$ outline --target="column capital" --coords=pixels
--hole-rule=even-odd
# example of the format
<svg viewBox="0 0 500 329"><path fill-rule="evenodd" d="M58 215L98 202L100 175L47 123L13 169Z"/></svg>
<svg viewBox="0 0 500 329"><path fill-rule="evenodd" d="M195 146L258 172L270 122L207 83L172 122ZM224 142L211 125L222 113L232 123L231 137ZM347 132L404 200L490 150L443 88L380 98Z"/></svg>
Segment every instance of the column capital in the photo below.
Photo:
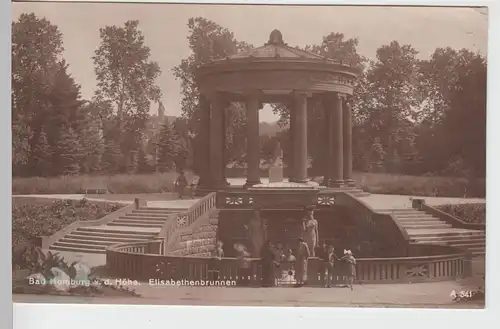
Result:
<svg viewBox="0 0 500 329"><path fill-rule="evenodd" d="M307 98L305 99L313 97L312 96L312 92L303 90L293 90L292 93L292 97Z"/></svg>
<svg viewBox="0 0 500 329"><path fill-rule="evenodd" d="M323 94L323 99L330 99L337 100L341 99L342 100L346 100L349 95L345 94L346 93L332 92L327 92Z"/></svg>
<svg viewBox="0 0 500 329"><path fill-rule="evenodd" d="M246 102L252 101L257 102L257 110L259 110L263 108L263 102L261 101L263 94L264 93L260 90L251 90L243 93L243 96ZM247 109L248 111L248 107L247 105Z"/></svg>
<svg viewBox="0 0 500 329"><path fill-rule="evenodd" d="M212 92L208 93L203 93L202 95L205 97L213 104L217 103L218 104L225 108L231 103L228 99L224 93L218 92Z"/></svg>

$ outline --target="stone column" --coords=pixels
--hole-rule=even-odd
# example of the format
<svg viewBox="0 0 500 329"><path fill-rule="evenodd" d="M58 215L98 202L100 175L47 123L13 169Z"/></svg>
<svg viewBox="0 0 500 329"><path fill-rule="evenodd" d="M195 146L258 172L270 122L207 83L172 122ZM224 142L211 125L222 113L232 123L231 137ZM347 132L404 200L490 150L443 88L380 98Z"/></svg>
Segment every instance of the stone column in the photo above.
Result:
<svg viewBox="0 0 500 329"><path fill-rule="evenodd" d="M343 186L343 131L342 127L343 123L342 117L343 99L339 93L333 93L328 96L331 97L330 114L330 119L331 139L330 141L331 145L330 162L329 187L339 187Z"/></svg>
<svg viewBox="0 0 500 329"><path fill-rule="evenodd" d="M295 134L296 136L295 129L295 120L294 101L290 102L288 107L290 112L289 117L289 132L290 136L289 141L289 146L288 171L288 180L289 182L293 182L295 178L295 171L294 167L295 155Z"/></svg>
<svg viewBox="0 0 500 329"><path fill-rule="evenodd" d="M331 97L323 97L322 101L322 105L324 114L323 139L323 149L324 151L323 166L322 170L323 174L323 180L321 184L323 186L329 186L330 182L330 169L332 165L332 148L331 143L332 139L331 119Z"/></svg>
<svg viewBox="0 0 500 329"><path fill-rule="evenodd" d="M221 173L222 181L226 187L230 185L226 177L227 152L226 142L227 120L227 111L229 104L229 102L225 101L222 105L222 112L221 116L222 126L221 132L222 136L221 138L222 142L221 146L222 154L222 158Z"/></svg>
<svg viewBox="0 0 500 329"><path fill-rule="evenodd" d="M204 163L198 164L200 167L200 177L198 185L201 188L208 188L211 184L210 159L210 126L211 122L210 117L211 106L210 101L206 96L202 94L199 99L201 123L199 139L197 143L198 150L196 151L202 154L201 158Z"/></svg>
<svg viewBox="0 0 500 329"><path fill-rule="evenodd" d="M355 185L354 181L352 177L352 109L348 99L344 96L343 107L343 169L343 175L344 183L349 186L353 186Z"/></svg>
<svg viewBox="0 0 500 329"><path fill-rule="evenodd" d="M249 187L261 183L260 178L260 150L259 127L259 109L261 104L257 93L252 93L247 96L245 104L247 116L247 179L245 187Z"/></svg>
<svg viewBox="0 0 500 329"><path fill-rule="evenodd" d="M304 183L308 181L308 161L307 138L307 94L302 92L296 92L294 95L295 100L294 105L294 113L295 117L294 122L294 179L295 182Z"/></svg>
<svg viewBox="0 0 500 329"><path fill-rule="evenodd" d="M211 184L211 188L218 189L225 187L225 184L222 176L223 156L223 150L222 148L223 142L221 130L223 130L223 118L224 102L220 95L214 95L211 100L210 123L210 166Z"/></svg>

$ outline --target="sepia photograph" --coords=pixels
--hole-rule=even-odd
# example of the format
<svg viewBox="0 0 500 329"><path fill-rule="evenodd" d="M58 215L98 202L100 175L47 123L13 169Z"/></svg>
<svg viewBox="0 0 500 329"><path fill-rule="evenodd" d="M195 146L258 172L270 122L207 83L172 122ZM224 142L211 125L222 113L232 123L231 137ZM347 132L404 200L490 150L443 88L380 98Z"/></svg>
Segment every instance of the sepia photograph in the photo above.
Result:
<svg viewBox="0 0 500 329"><path fill-rule="evenodd" d="M12 3L11 41L12 171L12 291L14 303L42 303L154 305L470 309L485 309L486 251L486 132L488 44L488 8L457 6L293 5L193 4L45 1L16 1Z"/></svg>

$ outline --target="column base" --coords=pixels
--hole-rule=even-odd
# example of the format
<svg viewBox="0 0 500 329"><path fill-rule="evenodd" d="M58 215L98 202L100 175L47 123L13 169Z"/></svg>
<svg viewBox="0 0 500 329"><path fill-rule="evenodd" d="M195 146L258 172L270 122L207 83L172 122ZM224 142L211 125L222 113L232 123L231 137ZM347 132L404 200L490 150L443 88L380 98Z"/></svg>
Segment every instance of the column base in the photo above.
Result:
<svg viewBox="0 0 500 329"><path fill-rule="evenodd" d="M228 187L227 182L223 181L219 181L215 182L213 180L209 186L209 188L213 190L217 190L226 189Z"/></svg>
<svg viewBox="0 0 500 329"><path fill-rule="evenodd" d="M329 187L336 188L344 187L345 185L345 184L344 180L338 180L330 179L325 186Z"/></svg>
<svg viewBox="0 0 500 329"><path fill-rule="evenodd" d="M263 183L259 180L251 180L253 181L247 180L243 187L245 189L250 188L255 185L256 185Z"/></svg>
<svg viewBox="0 0 500 329"><path fill-rule="evenodd" d="M356 185L355 186L355 181L352 179L344 179L344 185L351 187L355 187Z"/></svg>

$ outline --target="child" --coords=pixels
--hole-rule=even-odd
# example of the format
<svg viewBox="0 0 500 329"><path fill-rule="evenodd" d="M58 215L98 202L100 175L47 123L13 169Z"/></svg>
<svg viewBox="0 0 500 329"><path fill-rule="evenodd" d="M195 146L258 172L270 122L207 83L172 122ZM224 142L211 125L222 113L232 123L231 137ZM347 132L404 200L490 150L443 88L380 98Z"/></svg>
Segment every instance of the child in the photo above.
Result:
<svg viewBox="0 0 500 329"><path fill-rule="evenodd" d="M238 276L240 283L240 285L244 286L248 286L250 282L251 270L251 266L249 256L250 258L250 253L247 251L245 246L241 244L236 244L233 246L236 251L238 255L237 259L238 259L239 270L238 271Z"/></svg>
<svg viewBox="0 0 500 329"><path fill-rule="evenodd" d="M352 254L351 250L344 250L344 257L341 258L347 263L347 271L346 276L348 281L347 283L351 290L353 290L353 283L356 276L356 261Z"/></svg>
<svg viewBox="0 0 500 329"><path fill-rule="evenodd" d="M224 256L223 246L223 242L218 240L215 248L212 253L213 258L212 275L212 280L213 280L217 281L219 277L219 273L222 259Z"/></svg>

